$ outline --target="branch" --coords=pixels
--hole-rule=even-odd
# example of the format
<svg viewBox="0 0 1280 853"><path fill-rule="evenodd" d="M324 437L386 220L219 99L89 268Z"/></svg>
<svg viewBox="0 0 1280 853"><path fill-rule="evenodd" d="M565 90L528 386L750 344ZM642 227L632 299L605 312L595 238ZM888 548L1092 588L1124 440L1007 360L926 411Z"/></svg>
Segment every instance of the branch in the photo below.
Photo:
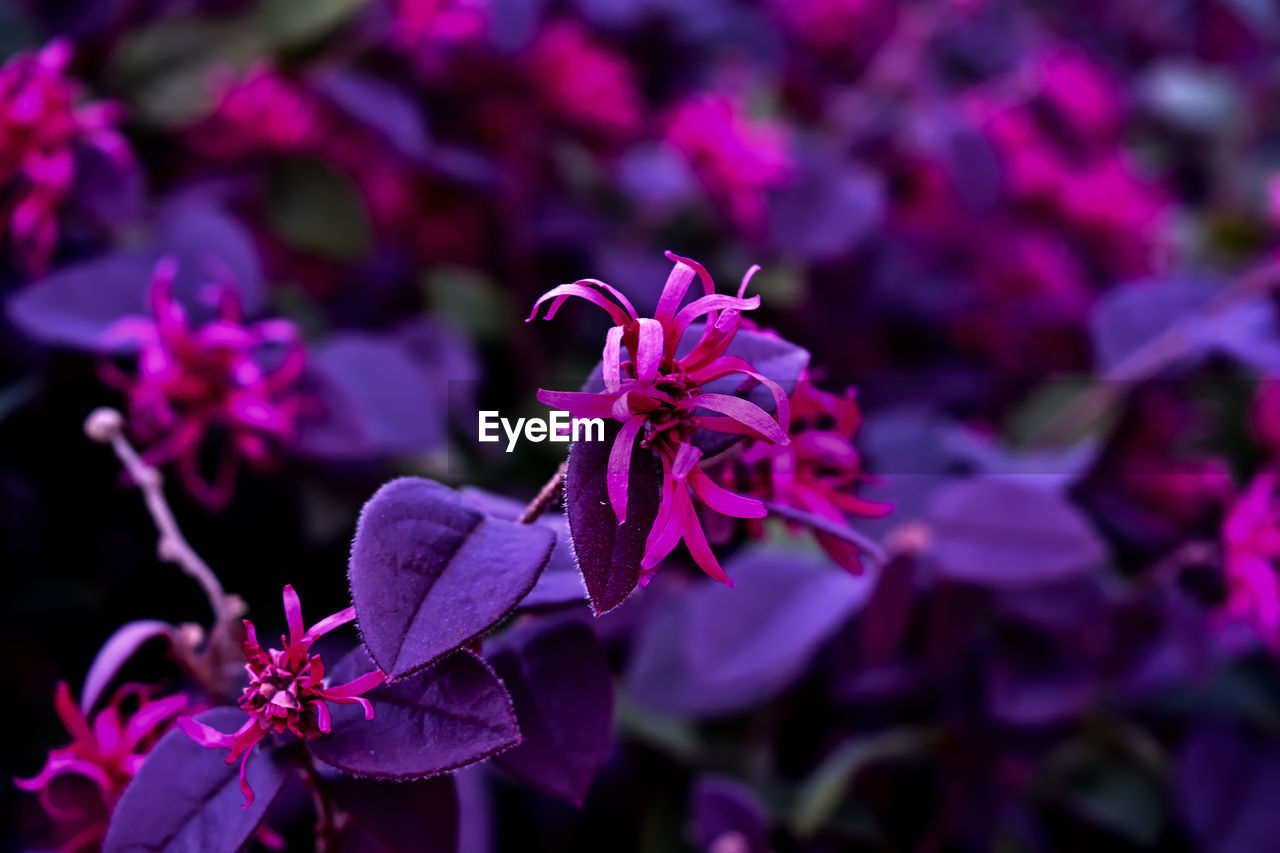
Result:
<svg viewBox="0 0 1280 853"><path fill-rule="evenodd" d="M215 617L215 627L233 621L245 612L243 602L237 597L226 593L214 572L185 539L164 496L162 475L157 469L144 461L124 435L124 420L120 412L109 408L98 408L91 413L85 423L85 433L94 441L111 446L133 482L141 490L146 506L158 532L157 552L160 559L174 564L201 585Z"/></svg>
<svg viewBox="0 0 1280 853"><path fill-rule="evenodd" d="M565 481L567 473L568 461L566 460L558 469L551 479L546 483L538 494L517 519L520 524L530 524L537 520L555 501Z"/></svg>

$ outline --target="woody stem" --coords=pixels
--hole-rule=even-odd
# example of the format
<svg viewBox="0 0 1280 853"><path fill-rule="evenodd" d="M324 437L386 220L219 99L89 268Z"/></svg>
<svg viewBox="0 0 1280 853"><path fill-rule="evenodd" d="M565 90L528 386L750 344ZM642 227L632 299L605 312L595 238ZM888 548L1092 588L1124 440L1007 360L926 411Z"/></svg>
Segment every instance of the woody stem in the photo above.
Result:
<svg viewBox="0 0 1280 853"><path fill-rule="evenodd" d="M124 435L124 417L115 409L101 408L93 411L85 422L85 432L94 441L110 445L133 482L142 493L146 507L158 532L157 552L161 559L174 564L201 585L215 618L215 625L221 625L237 618L243 613L244 605L238 597L226 593L212 568L201 558L184 537L164 496L162 475L157 469L144 461Z"/></svg>
<svg viewBox="0 0 1280 853"><path fill-rule="evenodd" d="M568 462L564 461L554 475L543 487L518 518L518 522L522 524L531 524L550 508L557 498L564 484L567 473Z"/></svg>

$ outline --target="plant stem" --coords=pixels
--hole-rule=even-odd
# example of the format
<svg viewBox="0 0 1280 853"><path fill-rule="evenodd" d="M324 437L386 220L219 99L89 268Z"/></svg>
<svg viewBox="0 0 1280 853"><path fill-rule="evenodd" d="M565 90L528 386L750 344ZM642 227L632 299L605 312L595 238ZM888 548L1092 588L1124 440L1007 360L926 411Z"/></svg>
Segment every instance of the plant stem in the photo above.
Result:
<svg viewBox="0 0 1280 853"><path fill-rule="evenodd" d="M93 440L111 446L131 479L142 493L146 507L158 532L157 552L160 559L175 564L202 587L215 618L215 627L233 621L243 614L244 604L238 597L226 593L215 573L185 539L164 496L162 475L157 469L144 461L124 435L123 416L115 409L101 408L92 412L85 423L85 432Z"/></svg>
<svg viewBox="0 0 1280 853"><path fill-rule="evenodd" d="M522 524L530 524L537 520L556 500L565 481L567 472L568 462L564 461L554 475L543 487L518 518L518 522Z"/></svg>

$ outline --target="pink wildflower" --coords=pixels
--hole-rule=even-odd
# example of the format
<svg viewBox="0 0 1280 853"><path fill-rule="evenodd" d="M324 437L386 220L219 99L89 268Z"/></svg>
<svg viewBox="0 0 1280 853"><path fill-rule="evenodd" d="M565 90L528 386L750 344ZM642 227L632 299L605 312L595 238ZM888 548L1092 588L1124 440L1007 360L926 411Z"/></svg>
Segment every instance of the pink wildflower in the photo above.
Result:
<svg viewBox="0 0 1280 853"><path fill-rule="evenodd" d="M66 683L58 683L53 707L73 740L67 746L51 750L43 769L33 778L13 780L20 790L36 793L45 812L71 833L59 846L60 850L73 851L97 848L106 833L109 817L125 788L136 774L146 755L187 704L187 697L180 694L150 701L146 689L138 685L127 685L116 692L106 707L90 720L76 705ZM65 785L71 779L87 782L89 787Z"/></svg>
<svg viewBox="0 0 1280 853"><path fill-rule="evenodd" d="M134 342L139 348L136 375L128 375L109 366L104 368L104 379L127 393L130 424L138 439L149 444L141 455L153 466L175 461L184 484L192 496L212 507L221 507L231 498L238 459L263 467L273 459L272 442L290 442L295 438L304 398L296 389L306 356L299 330L289 321L275 319L245 326L241 303L233 288L222 288L219 317L196 329L172 294L177 265L169 259L157 265L150 293L151 318L131 317L119 321L107 331L106 340L112 344ZM200 472L200 449L212 428L226 429L230 443L213 482L207 482ZM269 367L266 363L271 349L279 349Z"/></svg>
<svg viewBox="0 0 1280 853"><path fill-rule="evenodd" d="M604 393L538 391L539 401L579 416L613 418L622 425L610 452L607 477L609 500L619 525L626 520L628 477L635 442L659 456L664 473L660 509L647 540L641 566L646 582L659 562L683 540L695 561L710 577L731 584L710 549L693 503L693 497L712 510L736 518L763 518L766 512L762 502L730 492L713 481L698 465L703 452L691 442L698 429L755 437L778 444L788 444L789 405L783 389L740 357L726 354L742 322L741 312L759 307L759 297L742 296L757 266L748 271L736 296L716 294L714 283L702 264L667 253L675 265L664 287L653 318L640 318L626 296L603 282L588 279L554 288L540 296L528 320L535 319L543 302L552 301L545 319L551 319L570 296L582 297L605 309L617 324L608 331L603 352ZM703 385L733 373L761 383L771 390L777 407L776 418L749 401L724 394L703 392ZM706 317L698 343L681 358L676 350L693 321ZM680 308L696 274L702 280L705 295Z"/></svg>
<svg viewBox="0 0 1280 853"><path fill-rule="evenodd" d="M246 777L247 760L254 746L270 734L289 732L305 741L330 732L331 718L327 702L361 705L367 721L375 715L371 703L360 695L384 683L385 674L377 669L342 685L328 686L324 684L325 667L319 656L310 654L309 649L316 639L355 619L354 605L323 619L307 630L304 625L299 597L290 584L283 589L283 600L289 634L280 638L283 649L263 649L258 640L253 622L245 619L246 638L244 646L250 683L243 692L238 706L250 717L235 733L223 733L190 717L179 718L178 725L189 736L204 747L229 750L226 764L240 760L240 784L247 808L255 797Z"/></svg>
<svg viewBox="0 0 1280 853"><path fill-rule="evenodd" d="M567 120L607 135L624 135L634 130L640 121L641 109L629 66L624 60L594 40L584 28L569 20L559 20L543 28L533 48L531 71L538 87L554 110Z"/></svg>
<svg viewBox="0 0 1280 853"><path fill-rule="evenodd" d="M784 445L749 439L739 459L724 468L722 479L725 485L763 499L814 514L840 525L850 516L873 518L885 516L893 506L859 497L854 489L868 478L852 440L861 426L861 414L852 390L842 396L819 390L807 377L800 380L790 398L790 443ZM815 539L834 561L850 572L861 573L862 567L857 546L826 532L814 531ZM763 535L759 521L747 523L755 535Z"/></svg>
<svg viewBox="0 0 1280 853"><path fill-rule="evenodd" d="M211 81L214 106L209 117L197 125L190 135L193 145L210 156L228 158L257 153L293 153L308 152L326 136L325 115L318 101L310 92L268 66L259 64L238 77L226 70L219 71Z"/></svg>
<svg viewBox="0 0 1280 853"><path fill-rule="evenodd" d="M488 0L393 0L394 18L392 25L392 37L400 46L411 49L425 47L455 45L475 41L484 35L489 19Z"/></svg>
<svg viewBox="0 0 1280 853"><path fill-rule="evenodd" d="M76 151L81 145L97 149L123 167L133 161L128 145L115 127L124 112L118 104L105 101L81 103L81 87L64 74L73 52L70 43L57 39L39 51L19 53L0 68L0 200L0 232L7 232L20 264L32 275L46 271L58 237L58 215L71 194L76 178Z"/></svg>
<svg viewBox="0 0 1280 853"><path fill-rule="evenodd" d="M1276 500L1277 474L1271 470L1257 475L1229 512L1222 529L1227 596L1220 613L1222 620L1251 624L1262 640L1275 651L1280 652L1280 581L1277 577L1277 562L1280 558L1280 504Z"/></svg>
<svg viewBox="0 0 1280 853"><path fill-rule="evenodd" d="M671 114L666 135L667 142L683 154L714 200L724 207L729 218L737 227L750 231L759 231L765 224L768 191L785 183L791 174L791 164L787 151L788 138L785 129L778 123L748 120L739 102L725 95L698 95L679 104Z"/></svg>

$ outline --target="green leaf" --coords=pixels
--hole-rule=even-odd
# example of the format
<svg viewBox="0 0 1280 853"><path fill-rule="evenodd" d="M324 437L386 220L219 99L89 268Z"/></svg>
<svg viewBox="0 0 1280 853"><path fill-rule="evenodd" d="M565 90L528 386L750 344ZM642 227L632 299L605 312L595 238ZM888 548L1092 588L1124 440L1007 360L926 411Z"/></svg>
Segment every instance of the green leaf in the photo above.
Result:
<svg viewBox="0 0 1280 853"><path fill-rule="evenodd" d="M372 229L364 202L354 184L343 175L321 161L309 159L299 159L286 162L272 174L267 216L269 225L285 243L295 248L324 258L351 261L366 255L373 245Z"/></svg>
<svg viewBox="0 0 1280 853"><path fill-rule="evenodd" d="M190 17L165 20L125 37L111 58L108 72L133 109L135 117L144 122L162 128L185 127L205 117L212 108L210 81L218 71L241 72L267 54L267 45L253 30L229 21L214 21Z"/></svg>
<svg viewBox="0 0 1280 853"><path fill-rule="evenodd" d="M253 17L256 27L275 45L285 48L293 48L309 44L329 35L369 4L369 0L264 0L255 10Z"/></svg>
<svg viewBox="0 0 1280 853"><path fill-rule="evenodd" d="M468 332L477 340L504 340L516 319L512 317L509 295L490 278L478 271L454 265L442 265L432 269L426 278L424 284L428 302L434 314L449 321L451 325Z"/></svg>
<svg viewBox="0 0 1280 853"><path fill-rule="evenodd" d="M811 836L829 822L839 809L850 785L859 772L877 762L910 755L928 749L936 740L938 735L935 731L917 728L898 728L884 731L872 736L851 741L830 755L803 784L798 794L791 820L793 831L802 838Z"/></svg>

